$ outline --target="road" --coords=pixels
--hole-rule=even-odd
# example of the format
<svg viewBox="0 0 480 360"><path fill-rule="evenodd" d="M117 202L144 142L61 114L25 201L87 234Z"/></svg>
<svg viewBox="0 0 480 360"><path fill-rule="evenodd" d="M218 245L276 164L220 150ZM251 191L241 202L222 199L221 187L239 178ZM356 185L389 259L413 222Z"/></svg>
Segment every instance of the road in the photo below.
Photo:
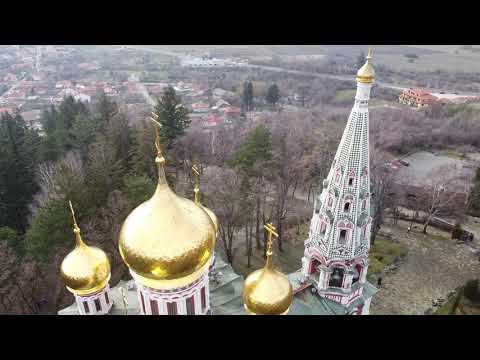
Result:
<svg viewBox="0 0 480 360"><path fill-rule="evenodd" d="M327 78L342 81L346 81L355 82L355 76L351 75L341 75L322 73L317 73L283 68L279 67L252 64L248 64L243 67L261 69L269 71L281 72L299 75L308 76L319 78ZM158 53L165 55L177 57L181 57L182 54L166 50L141 46L124 46L126 48ZM410 88L410 86L404 86L397 84L376 81L376 84L381 87L392 89L400 91ZM478 93L468 93L456 94L452 91L445 91L443 95L444 97L451 96L480 96ZM436 89L424 88L426 90L433 93L437 91Z"/></svg>

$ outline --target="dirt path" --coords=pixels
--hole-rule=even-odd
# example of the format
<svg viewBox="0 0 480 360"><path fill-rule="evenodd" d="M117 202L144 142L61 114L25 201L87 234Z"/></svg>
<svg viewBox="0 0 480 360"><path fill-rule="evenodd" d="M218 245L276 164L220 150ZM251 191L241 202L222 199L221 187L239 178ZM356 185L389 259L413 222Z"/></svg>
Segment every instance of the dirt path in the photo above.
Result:
<svg viewBox="0 0 480 360"><path fill-rule="evenodd" d="M390 231L395 239L409 247L409 253L395 272L382 276L382 286L372 300L371 313L380 315L424 314L426 310L432 307L432 301L441 297L446 298L447 294L470 279L480 277L480 262L473 252L471 248L465 245L457 245L455 241L451 240L449 234L430 227L428 236L421 234L419 225L407 238L405 230L408 226L406 222L399 222L399 226L388 224L383 227L384 230ZM474 245L478 246L478 233Z"/></svg>

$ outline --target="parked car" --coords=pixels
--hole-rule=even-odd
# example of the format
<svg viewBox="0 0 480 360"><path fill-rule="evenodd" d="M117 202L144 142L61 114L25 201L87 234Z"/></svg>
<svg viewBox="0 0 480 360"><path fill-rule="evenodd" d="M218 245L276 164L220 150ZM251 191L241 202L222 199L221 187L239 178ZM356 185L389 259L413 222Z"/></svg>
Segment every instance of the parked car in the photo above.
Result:
<svg viewBox="0 0 480 360"><path fill-rule="evenodd" d="M405 160L401 159L397 161L399 162L399 163L405 166L409 166L409 162Z"/></svg>

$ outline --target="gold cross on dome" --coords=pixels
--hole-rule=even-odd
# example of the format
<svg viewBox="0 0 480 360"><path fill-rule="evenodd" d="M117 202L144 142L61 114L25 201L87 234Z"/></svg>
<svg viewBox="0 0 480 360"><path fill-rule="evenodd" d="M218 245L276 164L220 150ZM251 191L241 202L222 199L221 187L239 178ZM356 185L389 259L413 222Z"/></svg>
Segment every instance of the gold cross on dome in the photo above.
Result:
<svg viewBox="0 0 480 360"><path fill-rule="evenodd" d="M272 223L267 223L269 224L264 225L264 227L267 231L269 233L268 240L268 252L271 252L272 248L272 236L273 234L276 238L277 237L279 236L277 232L275 231L276 229L273 225Z"/></svg>
<svg viewBox="0 0 480 360"><path fill-rule="evenodd" d="M194 189L195 197L195 203L200 205L199 183L200 185L200 173L197 165L193 165L192 168L195 178L195 185Z"/></svg>
<svg viewBox="0 0 480 360"><path fill-rule="evenodd" d="M156 125L155 127L155 134L156 132L155 145L157 150L157 154L158 158L163 160L164 161L162 154L160 142L160 129L162 128L162 124L158 121L157 122L158 116L158 115L153 112L152 113L152 117L148 118L154 123L152 124Z"/></svg>

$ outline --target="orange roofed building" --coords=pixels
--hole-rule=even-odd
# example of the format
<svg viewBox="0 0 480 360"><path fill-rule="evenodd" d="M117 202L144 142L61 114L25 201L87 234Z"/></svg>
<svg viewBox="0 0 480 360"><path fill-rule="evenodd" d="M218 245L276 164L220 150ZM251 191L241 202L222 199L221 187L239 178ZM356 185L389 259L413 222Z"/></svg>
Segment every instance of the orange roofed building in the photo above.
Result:
<svg viewBox="0 0 480 360"><path fill-rule="evenodd" d="M399 102L405 104L412 106L415 106L420 108L429 106L438 101L438 98L427 91L422 89L406 89L399 95Z"/></svg>

